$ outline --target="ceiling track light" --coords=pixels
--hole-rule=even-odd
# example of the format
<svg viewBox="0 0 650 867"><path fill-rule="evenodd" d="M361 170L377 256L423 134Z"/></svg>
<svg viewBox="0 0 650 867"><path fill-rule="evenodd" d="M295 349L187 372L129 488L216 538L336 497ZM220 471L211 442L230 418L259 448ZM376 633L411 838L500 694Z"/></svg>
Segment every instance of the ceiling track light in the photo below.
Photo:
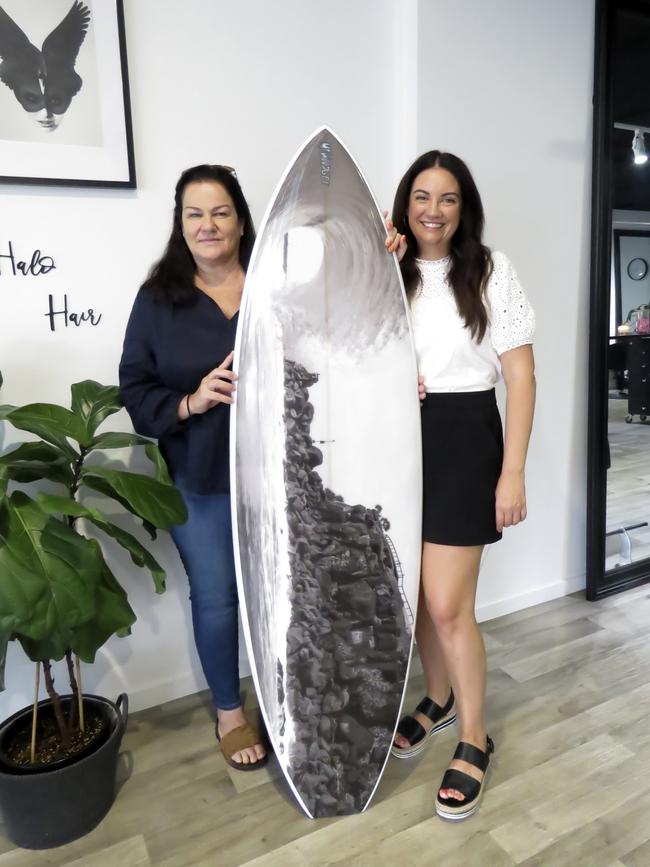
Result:
<svg viewBox="0 0 650 867"><path fill-rule="evenodd" d="M613 128L621 130L628 130L633 132L632 149L634 156L634 164L641 165L647 162L648 156L646 152L645 139L646 134L650 135L650 126L644 126L640 124L631 124L619 122L613 122Z"/></svg>
<svg viewBox="0 0 650 867"><path fill-rule="evenodd" d="M634 132L632 144L632 149L634 156L634 164L639 165L646 163L648 159L645 146L644 135L641 129L636 128Z"/></svg>

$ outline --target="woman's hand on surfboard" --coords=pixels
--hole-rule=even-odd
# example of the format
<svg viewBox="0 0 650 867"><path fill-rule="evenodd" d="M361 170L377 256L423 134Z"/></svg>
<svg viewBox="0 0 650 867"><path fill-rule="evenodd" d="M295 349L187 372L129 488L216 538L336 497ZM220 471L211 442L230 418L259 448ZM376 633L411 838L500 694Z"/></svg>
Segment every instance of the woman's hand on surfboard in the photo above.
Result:
<svg viewBox="0 0 650 867"><path fill-rule="evenodd" d="M420 375L418 377L418 392L420 401L424 401L426 394L425 386L424 381L424 376Z"/></svg>
<svg viewBox="0 0 650 867"><path fill-rule="evenodd" d="M234 404L234 395L237 377L233 371L228 369L232 362L235 352L231 352L218 367L209 372L202 380L198 388L189 398L191 414L202 414L220 403Z"/></svg>
<svg viewBox="0 0 650 867"><path fill-rule="evenodd" d="M406 236L398 233L392 221L389 217L386 210L383 213L387 232L386 247L389 254L396 253L399 262L403 257L407 248L407 243Z"/></svg>

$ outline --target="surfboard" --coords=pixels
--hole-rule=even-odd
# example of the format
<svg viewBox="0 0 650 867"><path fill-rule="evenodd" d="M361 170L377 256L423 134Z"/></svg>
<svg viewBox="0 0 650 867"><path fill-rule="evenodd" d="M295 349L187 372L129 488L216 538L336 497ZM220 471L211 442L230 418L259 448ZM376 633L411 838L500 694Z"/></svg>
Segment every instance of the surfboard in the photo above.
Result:
<svg viewBox="0 0 650 867"><path fill-rule="evenodd" d="M298 802L310 818L356 813L367 809L385 767L401 709L412 644L419 578L421 542L421 452L417 369L398 261L385 250L386 229L376 201L355 159L331 129L322 126L303 145L286 170L266 211L250 261L239 316L233 367L240 378L231 417L231 484L234 545L242 622L252 674L268 734L281 769Z"/></svg>

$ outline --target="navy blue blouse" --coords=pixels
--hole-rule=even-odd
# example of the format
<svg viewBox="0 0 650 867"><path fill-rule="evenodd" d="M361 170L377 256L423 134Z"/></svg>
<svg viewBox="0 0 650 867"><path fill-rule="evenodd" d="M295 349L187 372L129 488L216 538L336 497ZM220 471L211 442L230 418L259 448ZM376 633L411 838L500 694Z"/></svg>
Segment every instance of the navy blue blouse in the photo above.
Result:
<svg viewBox="0 0 650 867"><path fill-rule="evenodd" d="M184 396L195 391L203 377L222 362L233 348L238 314L229 320L217 304L197 288L194 302L187 305L175 305L155 300L150 292L142 289L136 298L127 327L119 370L120 396L137 432L157 439L173 478L189 491L201 494L229 492L229 404L218 404L203 414L197 414L184 421L178 420L178 407Z"/></svg>

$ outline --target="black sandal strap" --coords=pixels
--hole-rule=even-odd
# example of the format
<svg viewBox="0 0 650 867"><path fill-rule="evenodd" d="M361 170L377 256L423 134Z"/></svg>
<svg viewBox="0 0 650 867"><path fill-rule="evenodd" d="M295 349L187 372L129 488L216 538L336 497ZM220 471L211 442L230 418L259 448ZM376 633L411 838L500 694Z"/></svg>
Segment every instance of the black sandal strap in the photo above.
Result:
<svg viewBox="0 0 650 867"><path fill-rule="evenodd" d="M442 718L450 711L453 705L454 701L453 691L450 691L450 696L443 708L426 695L417 706L416 710L429 718L434 724Z"/></svg>
<svg viewBox="0 0 650 867"><path fill-rule="evenodd" d="M465 796L463 801L455 798L445 798L438 795L439 800L444 803L459 805L460 804L469 804L477 797L480 791L482 783L465 773L456 769L448 769L444 775L439 790L453 789L458 791Z"/></svg>
<svg viewBox="0 0 650 867"><path fill-rule="evenodd" d="M453 758L464 761L484 772L488 766L491 752L493 752L494 747L492 742L489 738L485 752L475 746L466 742L459 742Z"/></svg>
<svg viewBox="0 0 650 867"><path fill-rule="evenodd" d="M442 710L445 716L452 708L454 704L455 699L454 694L452 689L450 689L450 694L446 704L445 705Z"/></svg>
<svg viewBox="0 0 650 867"><path fill-rule="evenodd" d="M433 721L439 710L439 706L431 699L427 696L425 696L416 707L416 711L423 714Z"/></svg>
<svg viewBox="0 0 650 867"><path fill-rule="evenodd" d="M408 740L410 746L414 746L426 736L426 730L414 717L407 715L401 719L397 728L397 733L401 735Z"/></svg>

